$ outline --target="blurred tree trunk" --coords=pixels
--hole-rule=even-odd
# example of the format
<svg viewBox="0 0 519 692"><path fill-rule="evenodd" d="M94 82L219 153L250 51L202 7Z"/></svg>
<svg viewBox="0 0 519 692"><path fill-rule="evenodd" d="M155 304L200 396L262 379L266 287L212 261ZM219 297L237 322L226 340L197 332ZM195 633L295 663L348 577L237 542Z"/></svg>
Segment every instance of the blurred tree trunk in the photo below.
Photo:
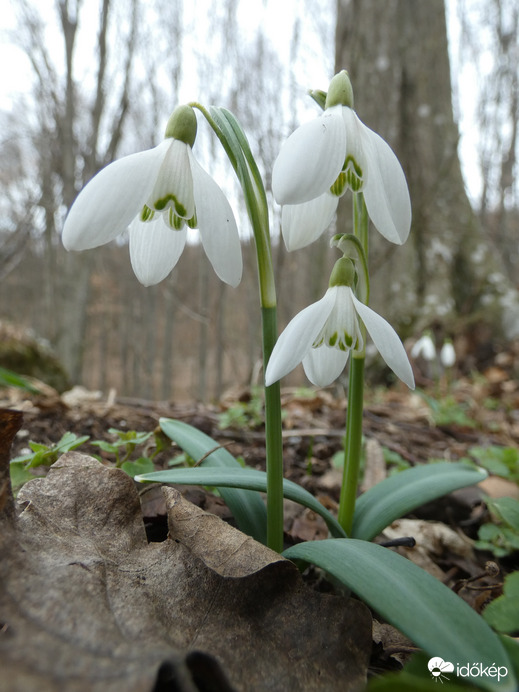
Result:
<svg viewBox="0 0 519 692"><path fill-rule="evenodd" d="M382 136L395 150L407 176L413 209L411 236L403 247L391 245L371 229L372 306L396 325L404 335L435 324L454 333L477 321L494 324L509 337L519 334L519 305L517 294L506 279L498 257L479 223L467 197L457 151L458 129L453 116L449 59L444 0L337 0L336 71L347 68L352 81L355 97L355 109L362 121ZM341 203L337 231L349 225L345 203Z"/></svg>

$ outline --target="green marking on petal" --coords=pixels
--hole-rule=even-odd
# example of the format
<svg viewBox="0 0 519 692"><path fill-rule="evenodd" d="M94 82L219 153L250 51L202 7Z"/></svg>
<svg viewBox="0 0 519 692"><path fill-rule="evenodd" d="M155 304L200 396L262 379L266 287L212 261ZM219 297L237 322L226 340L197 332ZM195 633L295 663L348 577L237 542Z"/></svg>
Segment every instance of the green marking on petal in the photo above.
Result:
<svg viewBox="0 0 519 692"><path fill-rule="evenodd" d="M363 188L363 173L362 169L356 161L350 154L346 158L342 173L345 173L346 179L346 183L353 192L360 192Z"/></svg>
<svg viewBox="0 0 519 692"><path fill-rule="evenodd" d="M197 228L197 220L196 213L195 213L192 218L187 221L187 224L189 228L193 229Z"/></svg>
<svg viewBox="0 0 519 692"><path fill-rule="evenodd" d="M167 213L167 218L169 226L174 230L179 231L184 227L185 223L185 219L180 217L174 212L172 208L170 208Z"/></svg>
<svg viewBox="0 0 519 692"><path fill-rule="evenodd" d="M328 345L331 347L335 346L336 343L338 338L338 334L339 333L335 332L328 338Z"/></svg>
<svg viewBox="0 0 519 692"><path fill-rule="evenodd" d="M140 220L143 222L151 221L153 218L155 213L151 208L146 205L144 205L140 215Z"/></svg>
<svg viewBox="0 0 519 692"><path fill-rule="evenodd" d="M153 205L155 210L159 211L163 211L170 205L174 206L176 214L181 217L185 218L187 211L186 207L172 194L170 193L164 197L154 201Z"/></svg>
<svg viewBox="0 0 519 692"><path fill-rule="evenodd" d="M330 188L331 194L337 197L341 197L344 193L348 186L347 177L345 173L341 171L341 172L335 181Z"/></svg>

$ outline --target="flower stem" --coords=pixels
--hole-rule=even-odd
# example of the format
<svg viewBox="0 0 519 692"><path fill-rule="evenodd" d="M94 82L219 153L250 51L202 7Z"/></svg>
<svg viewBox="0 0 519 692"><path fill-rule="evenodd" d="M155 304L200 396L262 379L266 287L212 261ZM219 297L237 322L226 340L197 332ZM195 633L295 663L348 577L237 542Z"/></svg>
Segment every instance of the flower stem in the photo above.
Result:
<svg viewBox="0 0 519 692"><path fill-rule="evenodd" d="M349 536L353 522L360 464L362 441L363 397L364 379L364 355L361 357L353 356L350 364L346 429L346 439L344 461L344 467L338 514L338 521Z"/></svg>
<svg viewBox="0 0 519 692"><path fill-rule="evenodd" d="M362 446L362 435L365 349L365 345L361 352L353 353L350 364L349 376L344 465L338 513L338 521L349 536L352 530L359 475ZM356 193L354 197L353 213L354 233L361 245L367 262L368 254L368 229L369 219L362 193ZM366 340L366 330L362 324L364 345ZM367 297L369 295L369 279L368 281Z"/></svg>
<svg viewBox="0 0 519 692"><path fill-rule="evenodd" d="M225 109L212 107L208 110L199 103L190 103L191 106L199 109L221 142L236 173L243 191L249 217L252 227L255 241L262 322L262 338L264 371L277 339L277 305L271 247L267 201L262 179L245 135L234 115ZM267 546L280 553L283 549L283 457L280 392L280 386L278 382L265 389L265 418L267 493Z"/></svg>
<svg viewBox="0 0 519 692"><path fill-rule="evenodd" d="M282 552L283 548L283 455L281 414L280 383L279 381L265 388L265 418L267 493L267 546L278 552ZM262 307L263 344L263 361L265 370L277 337L276 307Z"/></svg>

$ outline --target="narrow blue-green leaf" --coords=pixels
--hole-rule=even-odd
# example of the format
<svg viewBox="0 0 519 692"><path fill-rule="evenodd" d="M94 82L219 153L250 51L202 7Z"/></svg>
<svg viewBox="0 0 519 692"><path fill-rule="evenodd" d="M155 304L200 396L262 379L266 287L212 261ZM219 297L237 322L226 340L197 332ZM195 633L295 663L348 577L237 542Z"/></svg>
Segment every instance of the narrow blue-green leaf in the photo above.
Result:
<svg viewBox="0 0 519 692"><path fill-rule="evenodd" d="M402 556L376 544L356 539L329 539L298 544L282 553L287 559L300 560L317 565L348 587L386 620L409 637L414 643L426 651L431 657L438 656L448 661L462 665L481 663L485 666L506 666L509 674L497 684L495 678L471 678L471 682L490 690L498 689L502 692L517 692L517 683L508 654L499 637L469 605L441 582Z"/></svg>
<svg viewBox="0 0 519 692"><path fill-rule="evenodd" d="M221 468L211 468L193 467L195 468L174 469L139 475L135 479L140 482L147 482L151 481L178 484L205 485L218 487L221 491L225 488L246 488L252 490L266 492L266 473L259 470L241 467L237 470L228 470ZM309 508L325 520L332 535L336 537L345 537L344 531L330 512L310 493L300 486L287 479L283 479L283 496Z"/></svg>
<svg viewBox="0 0 519 692"><path fill-rule="evenodd" d="M159 421L162 431L175 442L191 457L197 461L203 459L200 466L207 467L225 467L235 469L243 469L239 463L228 450L222 447L213 439L199 430L183 422L164 418ZM266 545L266 507L260 495L256 492L249 490L222 487L220 493L233 515L240 529L260 542Z"/></svg>
<svg viewBox="0 0 519 692"><path fill-rule="evenodd" d="M22 377L10 370L0 367L0 387L15 387L36 394L40 394L39 390Z"/></svg>
<svg viewBox="0 0 519 692"><path fill-rule="evenodd" d="M352 532L352 537L369 541L395 520L422 505L457 489L478 483L488 476L483 469L472 468L461 463L447 462L415 466L390 476L373 487L358 498L356 504Z"/></svg>

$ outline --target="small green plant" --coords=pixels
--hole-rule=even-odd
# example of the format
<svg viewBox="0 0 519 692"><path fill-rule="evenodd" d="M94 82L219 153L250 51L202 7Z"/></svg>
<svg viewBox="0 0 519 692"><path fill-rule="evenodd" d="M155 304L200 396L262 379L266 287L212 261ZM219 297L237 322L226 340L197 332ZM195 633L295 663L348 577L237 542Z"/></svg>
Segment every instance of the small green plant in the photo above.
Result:
<svg viewBox="0 0 519 692"><path fill-rule="evenodd" d="M497 557L504 557L519 549L519 501L509 497L505 497L493 499L487 497L485 501L490 512L495 520L492 522L486 523L481 526L478 533L478 540L474 543L477 549L490 551Z"/></svg>
<svg viewBox="0 0 519 692"><path fill-rule="evenodd" d="M476 427L477 423L474 419L470 417L469 406L465 403L458 402L454 396L449 394L439 399L436 399L422 391L416 392L425 400L431 411L432 420L436 426L447 426L452 424L467 427Z"/></svg>
<svg viewBox="0 0 519 692"><path fill-rule="evenodd" d="M519 633L519 570L510 574L505 578L503 588L503 594L495 599L487 606L483 612L483 617L496 631L513 635Z"/></svg>
<svg viewBox="0 0 519 692"><path fill-rule="evenodd" d="M24 463L26 468L34 468L42 465L49 466L53 464L61 455L77 448L89 440L89 436L78 436L71 432L66 432L58 442L50 445L47 445L30 441L29 445L31 452L14 458L10 464L20 463Z"/></svg>
<svg viewBox="0 0 519 692"><path fill-rule="evenodd" d="M16 457L11 460L10 467L10 471L11 483L13 490L17 490L26 482L30 480L34 477L30 470L39 466L50 466L63 454L69 451L76 449L89 440L89 436L78 436L71 432L66 432L58 442L50 445L46 445L30 441L29 445L31 452Z"/></svg>
<svg viewBox="0 0 519 692"><path fill-rule="evenodd" d="M247 428L254 429L263 425L264 421L264 404L261 395L261 389L256 387L251 389L251 395L249 400L236 402L226 410L218 415L218 425L219 429L236 428L240 429Z"/></svg>
<svg viewBox="0 0 519 692"><path fill-rule="evenodd" d="M150 432L124 431L111 427L108 432L116 437L113 442L96 440L91 443L105 453L112 454L115 458L115 465L132 477L140 474L154 471L154 459L159 453L168 449L171 443L159 430ZM132 459L136 449L145 444L144 454L139 455L136 459ZM147 444L151 437L154 437L152 451Z"/></svg>
<svg viewBox="0 0 519 692"><path fill-rule="evenodd" d="M153 472L155 468L153 459L160 453L170 448L172 442L159 429L151 432L123 431L111 427L108 432L116 437L114 441L94 440L89 443L97 447L106 454L113 455L116 467L120 468L132 477L141 474ZM78 436L71 432L66 432L58 442L50 445L33 442L29 442L30 452L12 459L10 466L11 483L14 490L18 489L26 482L35 477L29 470L39 466L51 466L62 454L80 447L90 439L88 435ZM170 461L168 465L173 466L186 463L183 453ZM140 446L146 445L153 435L153 448L150 452L151 442L137 458L132 458Z"/></svg>
<svg viewBox="0 0 519 692"><path fill-rule="evenodd" d="M502 447L495 445L491 445L485 447L475 446L469 449L468 453L483 467L490 473L518 483L519 483L519 449L512 447Z"/></svg>

